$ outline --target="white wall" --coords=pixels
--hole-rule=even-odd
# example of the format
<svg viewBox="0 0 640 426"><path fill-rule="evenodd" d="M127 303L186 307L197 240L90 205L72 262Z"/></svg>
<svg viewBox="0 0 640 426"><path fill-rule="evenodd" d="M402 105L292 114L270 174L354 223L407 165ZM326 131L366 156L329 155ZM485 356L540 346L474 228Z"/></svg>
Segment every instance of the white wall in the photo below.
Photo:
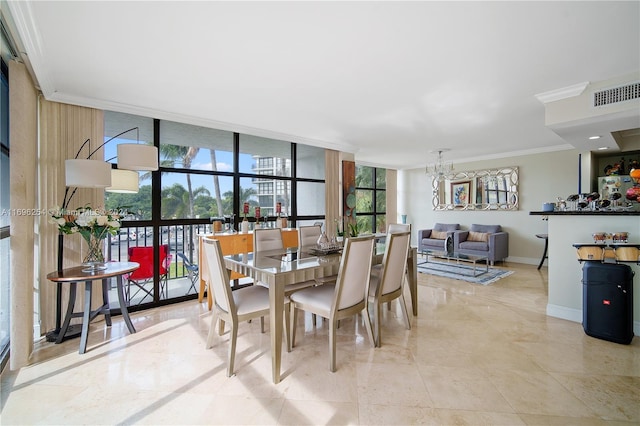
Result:
<svg viewBox="0 0 640 426"><path fill-rule="evenodd" d="M549 259L548 281L549 285L547 311L548 315L578 322L582 322L583 293L582 272L583 265L577 261L576 249L572 247L574 243L592 243L592 232L604 232L611 233L625 231L629 233L629 243L640 243L640 216L550 216L549 221L550 230ZM640 336L640 266L633 263L627 263L635 273L633 290L634 334Z"/></svg>
<svg viewBox="0 0 640 426"><path fill-rule="evenodd" d="M412 224L412 244L417 244L417 230L431 228L435 222L448 223L460 223L463 228L468 228L472 223L487 224L500 224L509 234L509 261L520 263L538 264L542 254L544 243L534 235L538 233L548 233L547 222L542 220L542 216L530 216L529 211L540 211L544 202L555 202L557 197L565 198L578 192L578 172L579 152L575 150L553 152L466 163L453 163L456 171L475 170L513 166L519 167L519 211L433 211L430 181L423 169L402 170L398 174L398 214L408 214L407 222ZM582 187L583 192L587 192L589 188ZM455 155L455 151L451 151L450 156Z"/></svg>

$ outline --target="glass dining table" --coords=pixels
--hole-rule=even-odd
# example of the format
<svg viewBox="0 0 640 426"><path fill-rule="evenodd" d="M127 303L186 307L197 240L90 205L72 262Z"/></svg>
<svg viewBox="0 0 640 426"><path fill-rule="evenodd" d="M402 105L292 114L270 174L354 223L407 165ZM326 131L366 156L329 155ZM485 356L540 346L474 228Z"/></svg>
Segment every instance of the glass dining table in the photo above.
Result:
<svg viewBox="0 0 640 426"><path fill-rule="evenodd" d="M340 252L326 255L315 255L306 249L289 248L283 249L262 251L258 253L247 253L224 256L226 268L267 284L269 289L270 316L270 342L272 358L272 378L274 383L280 382L284 301L284 290L286 285L332 276L338 273L341 257ZM413 313L417 316L417 274L415 265L416 249L411 248L408 255L408 280L412 299ZM376 253L373 263L381 261L383 253Z"/></svg>

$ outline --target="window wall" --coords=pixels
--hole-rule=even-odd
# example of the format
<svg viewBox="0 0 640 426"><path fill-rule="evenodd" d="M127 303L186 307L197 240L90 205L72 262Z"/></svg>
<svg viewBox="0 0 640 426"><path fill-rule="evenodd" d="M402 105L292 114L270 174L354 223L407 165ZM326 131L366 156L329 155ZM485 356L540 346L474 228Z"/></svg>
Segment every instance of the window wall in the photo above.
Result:
<svg viewBox="0 0 640 426"><path fill-rule="evenodd" d="M212 220L223 220L224 230L239 229L239 222L245 215L245 202L251 230L259 221L261 226L275 227L278 208L281 216L286 216L290 227L325 220L325 149L295 144L290 142L161 120L157 120L120 113L105 112L105 140L130 128L139 127L139 131L130 131L105 146L105 158L113 156L118 143L151 143L159 148L159 171L150 173L140 173L139 193L135 194L105 193L106 208L127 207L132 214L122 225L129 230L114 238L110 246L112 260L125 260L130 246L168 244L173 263L169 266L169 291L161 293L158 283L154 283L154 301L146 297L141 306L154 305L196 297L194 288L182 293L172 288L171 278L180 278L185 271L182 254L192 263L198 263L198 233L212 233Z"/></svg>
<svg viewBox="0 0 640 426"><path fill-rule="evenodd" d="M122 144L133 144L137 143L153 145L154 139L153 119L108 111L104 115L104 142L110 141L104 147L104 158L115 165L118 161L117 156L117 145ZM150 220L152 207L151 201L151 173L139 173L139 190L138 194L118 193L105 193L106 207L111 208L126 206L129 211L133 213L138 220Z"/></svg>
<svg viewBox="0 0 640 426"><path fill-rule="evenodd" d="M369 233L382 232L386 232L386 169L370 167L368 166L356 165L356 218L358 226L360 232Z"/></svg>

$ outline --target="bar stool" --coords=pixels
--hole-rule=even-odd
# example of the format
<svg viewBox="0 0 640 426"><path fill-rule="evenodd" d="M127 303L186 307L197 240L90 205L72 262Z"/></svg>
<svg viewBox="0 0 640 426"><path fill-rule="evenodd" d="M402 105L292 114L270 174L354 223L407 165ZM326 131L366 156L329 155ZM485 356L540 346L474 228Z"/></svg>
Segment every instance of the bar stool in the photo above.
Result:
<svg viewBox="0 0 640 426"><path fill-rule="evenodd" d="M540 262L537 268L538 270L543 266L544 260L548 258L547 254L548 246L548 234L536 234L536 238L540 238L545 240L544 251Z"/></svg>

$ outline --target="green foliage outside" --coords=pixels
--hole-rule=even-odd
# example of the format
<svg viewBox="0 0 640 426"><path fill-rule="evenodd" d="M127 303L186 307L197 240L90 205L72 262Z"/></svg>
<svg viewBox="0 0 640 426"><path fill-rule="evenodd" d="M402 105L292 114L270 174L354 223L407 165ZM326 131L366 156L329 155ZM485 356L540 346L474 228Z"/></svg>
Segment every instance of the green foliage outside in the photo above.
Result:
<svg viewBox="0 0 640 426"><path fill-rule="evenodd" d="M145 185L140 187L138 193L134 194L111 193L107 192L105 194L105 206L107 210L114 209L120 207L125 207L130 212L136 215L136 218L140 220L151 220L151 185Z"/></svg>
<svg viewBox="0 0 640 426"><path fill-rule="evenodd" d="M356 165L356 225L358 234L369 233L373 233L380 229L386 229L385 215L376 213L386 211L386 171L385 169ZM374 190L375 192L375 207L374 204Z"/></svg>
<svg viewBox="0 0 640 426"><path fill-rule="evenodd" d="M217 217L233 214L233 191L228 191L220 196L220 187L217 175L212 175L213 181L212 189L202 186L195 188L192 185L190 173L185 173L187 188L178 183L162 189L161 196L161 217L164 219L201 218ZM137 220L151 220L151 185L143 185L137 194L105 193L105 208L111 208L125 206L135 215ZM173 168L181 166L185 169L190 169L193 160L201 148L194 147L164 144L159 148L162 159L160 163L161 167ZM249 199L257 194L254 188L245 189L241 188L239 196L240 204L248 200L252 213L254 207L258 205L257 201ZM210 149L212 170L216 171L216 158L214 149ZM141 180L150 179L151 173L145 173L140 176Z"/></svg>
<svg viewBox="0 0 640 426"><path fill-rule="evenodd" d="M169 219L188 218L193 211L193 217L205 218L222 216L226 214L232 214L233 206L233 191L228 191L222 194L221 204L211 195L211 191L203 186L192 189L192 194L179 183L175 184L162 190L162 199L161 206L162 218ZM128 211L135 214L137 220L151 220L151 185L140 186L140 191L136 194L105 193L105 207L109 209L126 206ZM240 200L248 200L251 207L250 211L253 212L253 207L258 205L257 201L248 199L257 193L253 188L241 189ZM223 207L222 212L218 211L218 205Z"/></svg>

